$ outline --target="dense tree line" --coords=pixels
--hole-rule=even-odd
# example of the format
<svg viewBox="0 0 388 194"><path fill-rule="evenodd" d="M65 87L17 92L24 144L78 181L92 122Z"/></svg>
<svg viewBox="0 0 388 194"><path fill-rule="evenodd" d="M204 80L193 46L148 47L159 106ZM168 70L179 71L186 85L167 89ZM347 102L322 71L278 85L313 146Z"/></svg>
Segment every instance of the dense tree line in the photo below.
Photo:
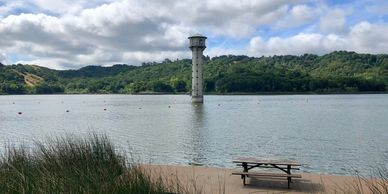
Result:
<svg viewBox="0 0 388 194"><path fill-rule="evenodd" d="M305 92L326 93L337 92L341 93L352 92L383 92L388 90L388 55L358 54L354 52L338 51L326 55L320 56L309 54L298 56L285 55L287 56L255 57L227 55L204 59L204 83L205 91L211 93L250 93L273 92ZM59 71L33 65L16 65L8 66L0 65L0 94L40 94L63 93L134 93L151 92L174 93L185 93L190 92L191 84L191 60L186 59L172 61L167 59L160 63L153 62L149 63L143 63L142 66L116 65L111 67L89 66L76 70Z"/></svg>

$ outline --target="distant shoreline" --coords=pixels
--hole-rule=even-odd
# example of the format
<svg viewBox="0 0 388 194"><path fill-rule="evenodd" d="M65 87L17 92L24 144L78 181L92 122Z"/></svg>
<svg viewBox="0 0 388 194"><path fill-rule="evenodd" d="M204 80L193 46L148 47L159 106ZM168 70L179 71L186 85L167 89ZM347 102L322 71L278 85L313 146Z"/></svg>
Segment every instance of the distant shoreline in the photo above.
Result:
<svg viewBox="0 0 388 194"><path fill-rule="evenodd" d="M353 95L374 94L388 94L388 91L379 92L375 92L371 91L372 92L260 92L246 93L242 92L226 93L206 93L203 95L222 96L256 96L277 95ZM141 93L126 94L114 93L63 93L41 94L0 94L0 96L8 96L15 95L13 96L34 95L189 95L187 96L191 95L187 93L179 93L157 92L143 92Z"/></svg>
<svg viewBox="0 0 388 194"><path fill-rule="evenodd" d="M373 92L267 92L249 93L228 93L224 94L210 93L204 95L331 95L335 94L339 95L358 94L388 94L388 91L380 92L375 92L371 91Z"/></svg>

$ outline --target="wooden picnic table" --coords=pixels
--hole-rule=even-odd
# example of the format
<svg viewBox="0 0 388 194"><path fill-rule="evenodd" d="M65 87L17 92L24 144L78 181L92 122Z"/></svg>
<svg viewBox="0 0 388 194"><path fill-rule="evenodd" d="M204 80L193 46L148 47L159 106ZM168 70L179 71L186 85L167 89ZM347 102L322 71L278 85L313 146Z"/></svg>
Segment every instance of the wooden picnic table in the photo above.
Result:
<svg viewBox="0 0 388 194"><path fill-rule="evenodd" d="M238 166L242 166L244 171L236 172L231 173L234 175L240 175L243 180L243 184L246 185L245 178L250 176L255 177L263 177L280 178L284 177L287 178L288 184L288 188L290 188L290 185L292 178L301 178L301 174L292 174L292 170L298 170L301 165L301 164L296 161L292 161L272 160L263 160L252 158L240 158L233 160L233 163L237 163ZM271 168L278 169L284 173L280 173L256 172L250 172L248 171L255 168Z"/></svg>

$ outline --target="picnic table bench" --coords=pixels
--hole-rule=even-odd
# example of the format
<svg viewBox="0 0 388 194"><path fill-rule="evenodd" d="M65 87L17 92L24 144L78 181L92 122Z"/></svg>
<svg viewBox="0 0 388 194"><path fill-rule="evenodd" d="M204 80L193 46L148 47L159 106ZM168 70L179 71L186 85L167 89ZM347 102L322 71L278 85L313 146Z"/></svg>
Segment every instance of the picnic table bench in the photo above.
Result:
<svg viewBox="0 0 388 194"><path fill-rule="evenodd" d="M243 184L246 185L246 180L245 182L246 177L259 177L280 178L287 178L288 186L288 188L290 188L290 184L292 180L292 178L301 178L301 174L292 174L292 170L298 170L301 165L301 164L295 161L291 161L269 160L261 160L253 158L239 158L235 160L233 160L233 163L237 163L237 167L238 166L244 167L242 171L232 172L232 175L240 175L243 180ZM262 172L250 172L248 171L255 168L271 168L278 169L284 173Z"/></svg>

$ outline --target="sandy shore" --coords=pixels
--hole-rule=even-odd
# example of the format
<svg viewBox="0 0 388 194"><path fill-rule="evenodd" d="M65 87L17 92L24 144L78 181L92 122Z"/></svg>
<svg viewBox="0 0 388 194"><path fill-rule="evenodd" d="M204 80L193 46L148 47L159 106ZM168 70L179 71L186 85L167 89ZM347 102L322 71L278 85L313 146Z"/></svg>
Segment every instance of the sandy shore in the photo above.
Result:
<svg viewBox="0 0 388 194"><path fill-rule="evenodd" d="M344 193L344 190L350 191L358 180L350 176L343 176L325 175L309 173L301 173L302 179L294 179L290 189L287 189L287 181L284 179L247 178L247 185L243 187L241 176L231 175L232 171L236 171L238 169L212 168L208 167L190 166L153 165L144 165L153 175L162 175L163 179L175 181L178 179L181 184L185 186L185 189L190 191L190 193L216 193L239 194L264 193Z"/></svg>

